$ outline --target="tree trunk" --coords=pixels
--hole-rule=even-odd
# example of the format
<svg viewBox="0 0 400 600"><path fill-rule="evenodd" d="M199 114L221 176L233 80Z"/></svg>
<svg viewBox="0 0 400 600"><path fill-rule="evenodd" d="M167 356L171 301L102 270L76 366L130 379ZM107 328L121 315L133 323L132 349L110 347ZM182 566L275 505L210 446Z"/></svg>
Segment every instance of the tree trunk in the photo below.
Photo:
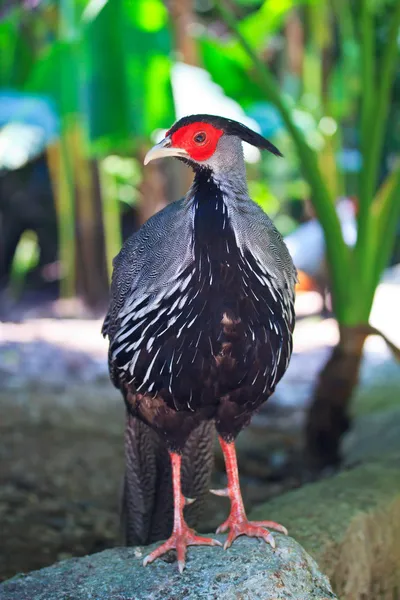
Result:
<svg viewBox="0 0 400 600"><path fill-rule="evenodd" d="M340 338L325 366L320 373L314 392L313 399L309 410L306 427L306 453L308 465L312 472L317 472L327 467L337 467L340 463L340 440L343 434L349 429L351 421L349 411L349 406L352 395L358 381L364 343L370 332L367 325L352 327L339 326Z"/></svg>
<svg viewBox="0 0 400 600"><path fill-rule="evenodd" d="M199 55L198 46L196 39L191 31L196 23L196 16L194 10L194 0L170 0L167 2L170 18L170 24L173 37L175 56L176 60L195 67L202 66ZM168 198L171 202L185 195L192 183L193 179L193 174L191 169L178 160L168 163L170 164L167 176ZM177 117L184 116L178 114Z"/></svg>
<svg viewBox="0 0 400 600"><path fill-rule="evenodd" d="M199 60L197 44L193 35L191 35L190 30L196 22L193 5L193 0L170 0L167 4L171 19L171 23L174 39L174 44L176 51L178 60L190 65L199 66Z"/></svg>

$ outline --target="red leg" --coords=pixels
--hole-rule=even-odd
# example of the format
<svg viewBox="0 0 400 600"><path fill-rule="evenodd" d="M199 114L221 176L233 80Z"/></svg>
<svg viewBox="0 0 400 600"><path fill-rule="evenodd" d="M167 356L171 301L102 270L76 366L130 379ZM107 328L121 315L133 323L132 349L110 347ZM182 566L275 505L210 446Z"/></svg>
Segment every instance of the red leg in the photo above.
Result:
<svg viewBox="0 0 400 600"><path fill-rule="evenodd" d="M217 533L222 533L229 529L229 533L223 549L229 548L234 540L239 536L244 535L252 537L260 537L270 544L274 549L275 541L271 533L265 528L269 527L287 535L287 531L285 527L272 521L264 521L250 522L247 518L244 507L240 488L235 446L233 441L229 443L219 437L220 442L224 456L228 482L228 487L224 490L210 490L215 494L229 497L231 501L231 509L228 519L217 529Z"/></svg>
<svg viewBox="0 0 400 600"><path fill-rule="evenodd" d="M174 518L173 531L171 537L157 548L143 560L143 565L145 566L172 549L176 549L179 570L182 574L185 565L186 547L192 545L201 545L222 546L220 542L211 538L197 536L194 530L190 529L184 520L183 511L185 504L185 499L181 491L181 456L171 451L170 455L172 467L174 506Z"/></svg>

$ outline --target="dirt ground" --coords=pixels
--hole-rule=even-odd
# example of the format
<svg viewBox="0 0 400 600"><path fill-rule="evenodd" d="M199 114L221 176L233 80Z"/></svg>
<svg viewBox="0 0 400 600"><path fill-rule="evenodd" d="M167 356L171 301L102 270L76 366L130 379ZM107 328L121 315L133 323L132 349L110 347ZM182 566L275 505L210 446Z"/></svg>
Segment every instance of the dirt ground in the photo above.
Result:
<svg viewBox="0 0 400 600"><path fill-rule="evenodd" d="M14 325L0 331L0 539L0 579L6 579L17 573L40 568L63 558L91 553L123 543L118 519L123 468L123 402L108 380L105 357L105 345L98 336L98 322L53 322L39 321L29 327ZM245 502L248 509L285 490L300 485L299 459L301 446L301 431L314 377L335 341L336 331L332 321L299 323L292 363L276 394L253 420L252 424L238 439L239 463ZM378 339L368 341L362 374L362 383L354 401L359 410L365 410L378 397L382 405L400 387L400 371ZM227 499L211 496L200 530L211 531L227 516ZM214 486L224 483L223 462L217 450Z"/></svg>

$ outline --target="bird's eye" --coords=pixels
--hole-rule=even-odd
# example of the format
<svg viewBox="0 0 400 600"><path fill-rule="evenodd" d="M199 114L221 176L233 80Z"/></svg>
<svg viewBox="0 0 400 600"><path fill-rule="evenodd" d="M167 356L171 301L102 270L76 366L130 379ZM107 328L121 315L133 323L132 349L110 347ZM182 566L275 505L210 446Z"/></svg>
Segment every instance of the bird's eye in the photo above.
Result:
<svg viewBox="0 0 400 600"><path fill-rule="evenodd" d="M196 144L203 144L206 140L206 133L202 131L197 133L196 134L193 139Z"/></svg>

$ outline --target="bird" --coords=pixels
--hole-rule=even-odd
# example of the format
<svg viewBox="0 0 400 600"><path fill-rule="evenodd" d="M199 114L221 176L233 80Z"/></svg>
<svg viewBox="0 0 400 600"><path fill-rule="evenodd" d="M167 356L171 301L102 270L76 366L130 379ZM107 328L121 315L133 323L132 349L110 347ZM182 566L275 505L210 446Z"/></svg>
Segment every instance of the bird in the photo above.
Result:
<svg viewBox="0 0 400 600"><path fill-rule="evenodd" d="M170 484L173 492L173 519L167 519L170 537L143 560L145 566L172 549L176 551L179 572L185 568L187 547L193 545L222 545L218 540L197 535L185 519L184 508L197 498L185 498L181 485L201 495L208 484L215 429L226 461L227 487L211 492L230 499L230 514L216 533L228 532L224 547L228 548L239 535L261 538L275 548L275 540L269 528L287 534L285 527L272 521L252 522L247 519L240 488L235 443L236 436L250 421L252 415L268 398L287 369L292 351L296 270L282 237L266 214L249 196L242 141L281 157L279 150L269 141L243 124L221 116L198 114L181 118L166 132L165 137L146 154L144 163L167 157L175 157L192 168L195 178L185 197L172 203L151 217L124 245L114 261L109 308L101 330L109 339L108 361L111 380L121 391L127 408L125 443L126 464L124 499L125 525L131 541L165 539L165 522Z"/></svg>

